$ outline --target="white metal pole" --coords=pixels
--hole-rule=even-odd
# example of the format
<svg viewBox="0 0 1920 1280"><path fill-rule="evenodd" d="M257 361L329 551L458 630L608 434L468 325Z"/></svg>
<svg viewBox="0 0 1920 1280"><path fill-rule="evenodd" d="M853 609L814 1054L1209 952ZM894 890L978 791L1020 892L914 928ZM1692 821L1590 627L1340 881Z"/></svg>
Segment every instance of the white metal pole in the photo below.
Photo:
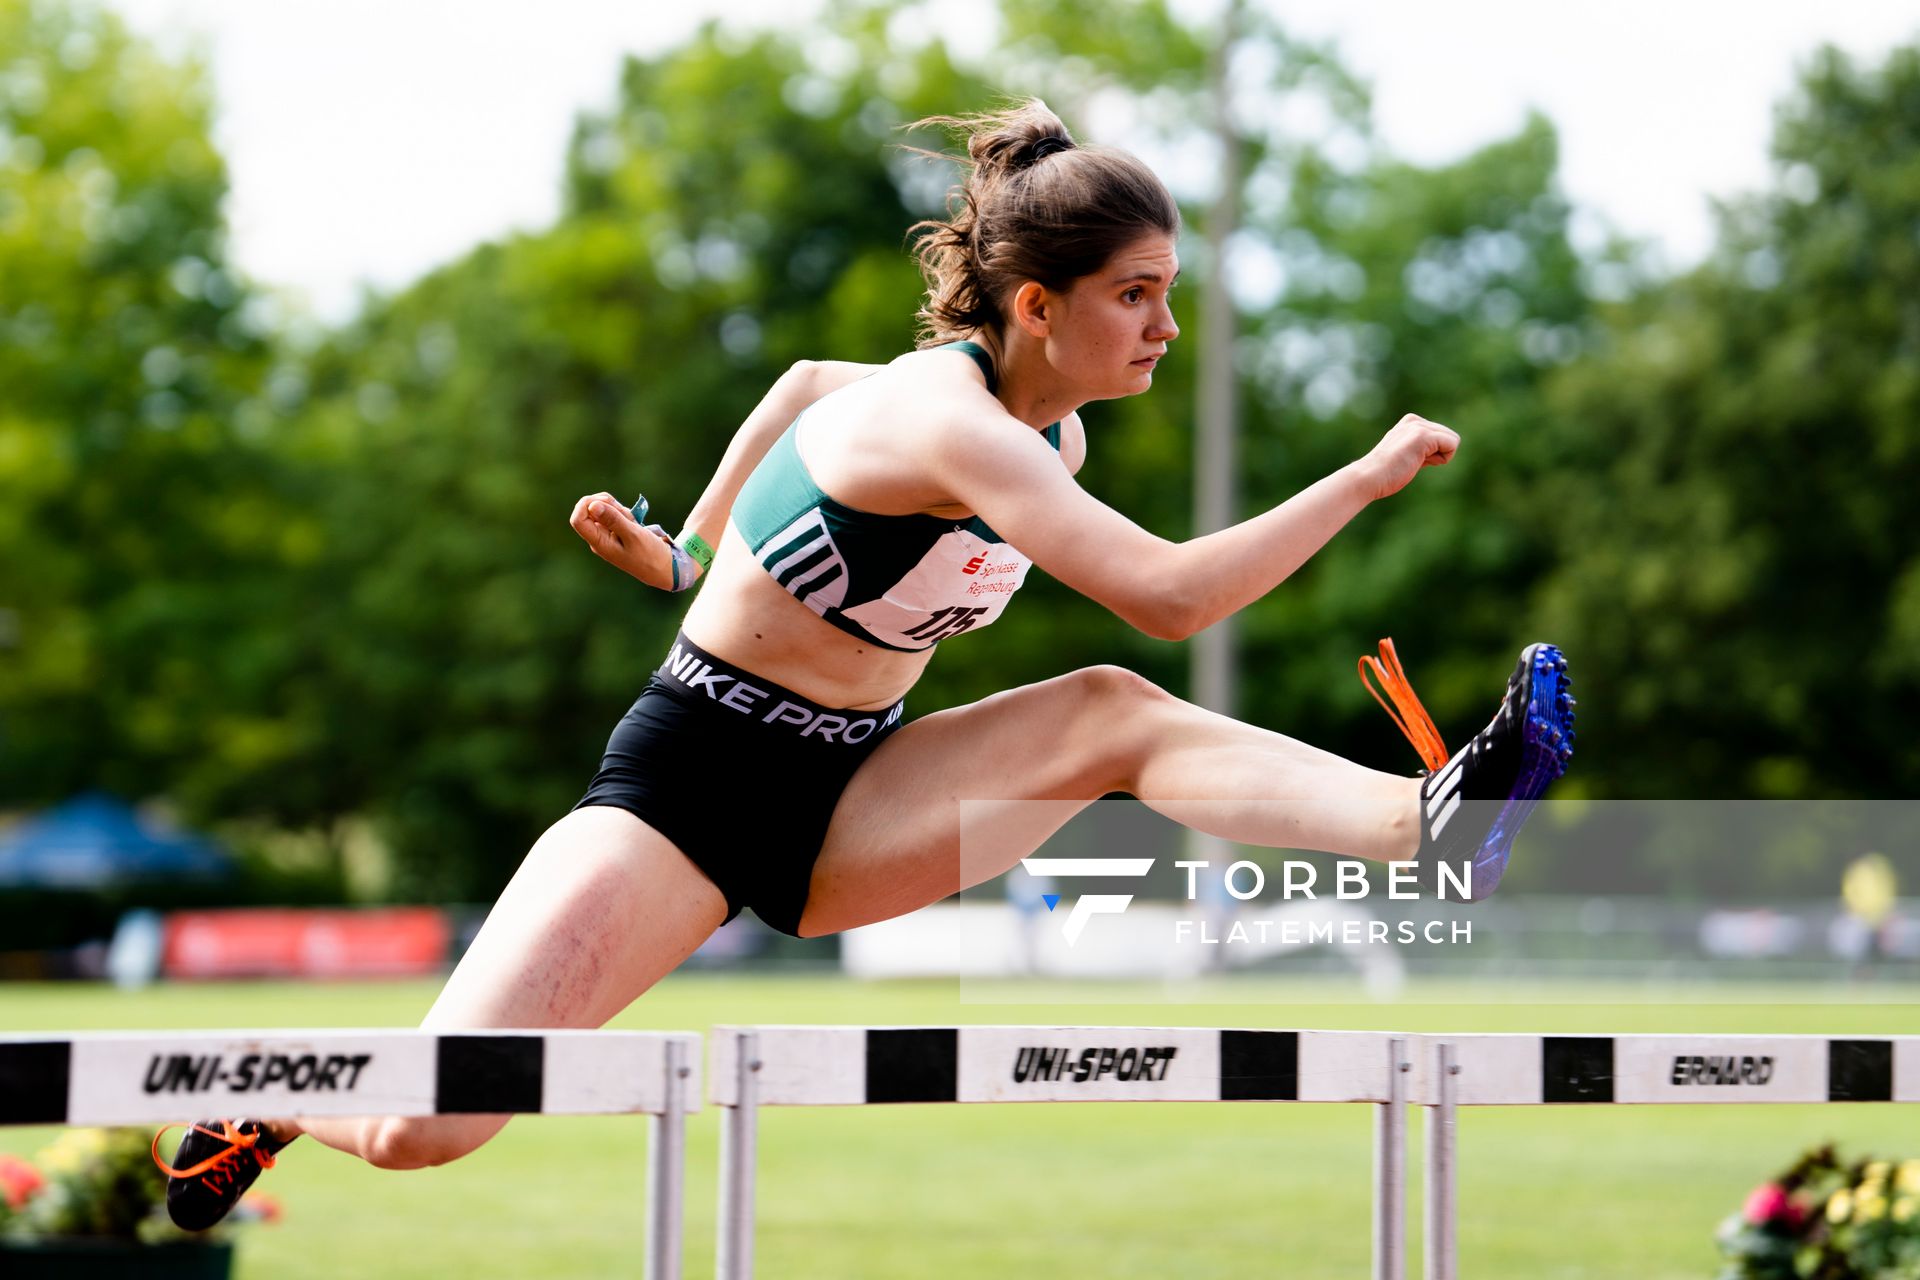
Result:
<svg viewBox="0 0 1920 1280"><path fill-rule="evenodd" d="M648 1280L680 1280L682 1273L682 1230L683 1226L686 1082L691 1070L686 1060L688 1045L675 1038L665 1044L665 1098L661 1113L652 1117L648 1185L648 1212L645 1275Z"/></svg>
<svg viewBox="0 0 1920 1280"><path fill-rule="evenodd" d="M759 1057L757 1033L735 1032L736 1069L735 1103L722 1108L719 1225L716 1273L720 1280L751 1280L754 1266L755 1190L757 1156L757 1080L762 1064Z"/></svg>
<svg viewBox="0 0 1920 1280"><path fill-rule="evenodd" d="M1427 1114L1425 1192L1425 1255L1424 1274L1427 1280L1457 1280L1456 1112L1456 1079L1460 1071L1453 1043L1440 1042L1436 1047L1435 1065L1438 1102Z"/></svg>
<svg viewBox="0 0 1920 1280"><path fill-rule="evenodd" d="M1389 1100L1376 1108L1375 1141L1375 1189L1373 1209L1373 1280L1405 1280L1406 1118L1406 1074L1411 1065L1406 1058L1406 1040L1396 1038L1389 1041Z"/></svg>

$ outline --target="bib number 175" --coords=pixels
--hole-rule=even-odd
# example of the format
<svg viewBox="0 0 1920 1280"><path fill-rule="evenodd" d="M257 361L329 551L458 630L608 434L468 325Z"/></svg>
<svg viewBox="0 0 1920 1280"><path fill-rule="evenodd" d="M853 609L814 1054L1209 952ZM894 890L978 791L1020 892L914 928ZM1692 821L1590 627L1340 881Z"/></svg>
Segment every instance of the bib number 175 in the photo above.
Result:
<svg viewBox="0 0 1920 1280"><path fill-rule="evenodd" d="M988 608L959 606L944 608L932 613L926 621L902 633L907 638L926 641L938 641L959 633L971 628L980 616L989 612Z"/></svg>

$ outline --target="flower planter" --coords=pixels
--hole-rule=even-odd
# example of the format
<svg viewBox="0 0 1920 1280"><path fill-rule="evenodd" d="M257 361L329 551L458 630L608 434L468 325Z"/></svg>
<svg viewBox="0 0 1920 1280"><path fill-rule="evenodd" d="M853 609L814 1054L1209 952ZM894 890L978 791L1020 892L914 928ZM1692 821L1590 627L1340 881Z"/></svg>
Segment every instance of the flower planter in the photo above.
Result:
<svg viewBox="0 0 1920 1280"><path fill-rule="evenodd" d="M8 1280L228 1280L233 1270L233 1244L224 1242L151 1245L115 1240L68 1239L27 1242L0 1240L0 1273Z"/></svg>

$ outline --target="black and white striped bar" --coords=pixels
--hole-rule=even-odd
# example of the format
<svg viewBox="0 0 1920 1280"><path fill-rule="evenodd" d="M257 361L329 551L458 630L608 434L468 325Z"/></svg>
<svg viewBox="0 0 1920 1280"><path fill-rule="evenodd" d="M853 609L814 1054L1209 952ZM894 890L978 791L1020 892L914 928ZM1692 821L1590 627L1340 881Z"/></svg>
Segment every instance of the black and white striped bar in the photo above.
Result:
<svg viewBox="0 0 1920 1280"><path fill-rule="evenodd" d="M1434 1045L1452 1045L1454 1105L1920 1102L1920 1037L1834 1038L1815 1036L1666 1035L1564 1036L1467 1034L1412 1036L1415 1067L1408 1101L1421 1106L1441 1105Z"/></svg>
<svg viewBox="0 0 1920 1280"><path fill-rule="evenodd" d="M723 1280L752 1280L754 1259L758 1110L764 1106L851 1106L904 1103L1123 1102L1302 1102L1379 1104L1382 1121L1376 1135L1374 1238L1376 1280L1403 1278L1404 1134L1406 1038L1388 1033L1194 1028L977 1026L957 1027L760 1027L719 1027L712 1033L711 1100L723 1110L716 1274Z"/></svg>
<svg viewBox="0 0 1920 1280"><path fill-rule="evenodd" d="M0 1125L97 1125L159 1123L216 1116L412 1116L505 1113L658 1115L699 1109L698 1036L688 1033L589 1031L495 1031L458 1034L325 1030L0 1036Z"/></svg>
<svg viewBox="0 0 1920 1280"><path fill-rule="evenodd" d="M1409 1036L1413 1069L1408 1101L1435 1109L1428 1126L1425 1280L1458 1280L1455 1107L1498 1105L1624 1105L1920 1103L1920 1037L1861 1037L1698 1035L1547 1036L1466 1034Z"/></svg>
<svg viewBox="0 0 1920 1280"><path fill-rule="evenodd" d="M717 1027L712 1036L712 1102L731 1107L739 1102L739 1056L743 1033L756 1035L758 1106L863 1105L881 1103L960 1103L1170 1101L1388 1102L1391 1088L1387 1033L1190 1028L973 1026L959 1027Z"/></svg>

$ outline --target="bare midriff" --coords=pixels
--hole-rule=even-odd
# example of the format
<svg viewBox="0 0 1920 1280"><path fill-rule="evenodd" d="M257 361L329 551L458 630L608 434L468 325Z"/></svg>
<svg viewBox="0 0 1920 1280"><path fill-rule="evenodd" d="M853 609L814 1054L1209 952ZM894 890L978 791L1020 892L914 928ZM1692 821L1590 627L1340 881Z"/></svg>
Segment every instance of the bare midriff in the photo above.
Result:
<svg viewBox="0 0 1920 1280"><path fill-rule="evenodd" d="M820 617L781 587L767 572L729 522L692 606L682 622L682 630L692 641L710 653L826 707L865 710L885 709L896 703L918 679L934 651L900 652L847 633Z"/></svg>

